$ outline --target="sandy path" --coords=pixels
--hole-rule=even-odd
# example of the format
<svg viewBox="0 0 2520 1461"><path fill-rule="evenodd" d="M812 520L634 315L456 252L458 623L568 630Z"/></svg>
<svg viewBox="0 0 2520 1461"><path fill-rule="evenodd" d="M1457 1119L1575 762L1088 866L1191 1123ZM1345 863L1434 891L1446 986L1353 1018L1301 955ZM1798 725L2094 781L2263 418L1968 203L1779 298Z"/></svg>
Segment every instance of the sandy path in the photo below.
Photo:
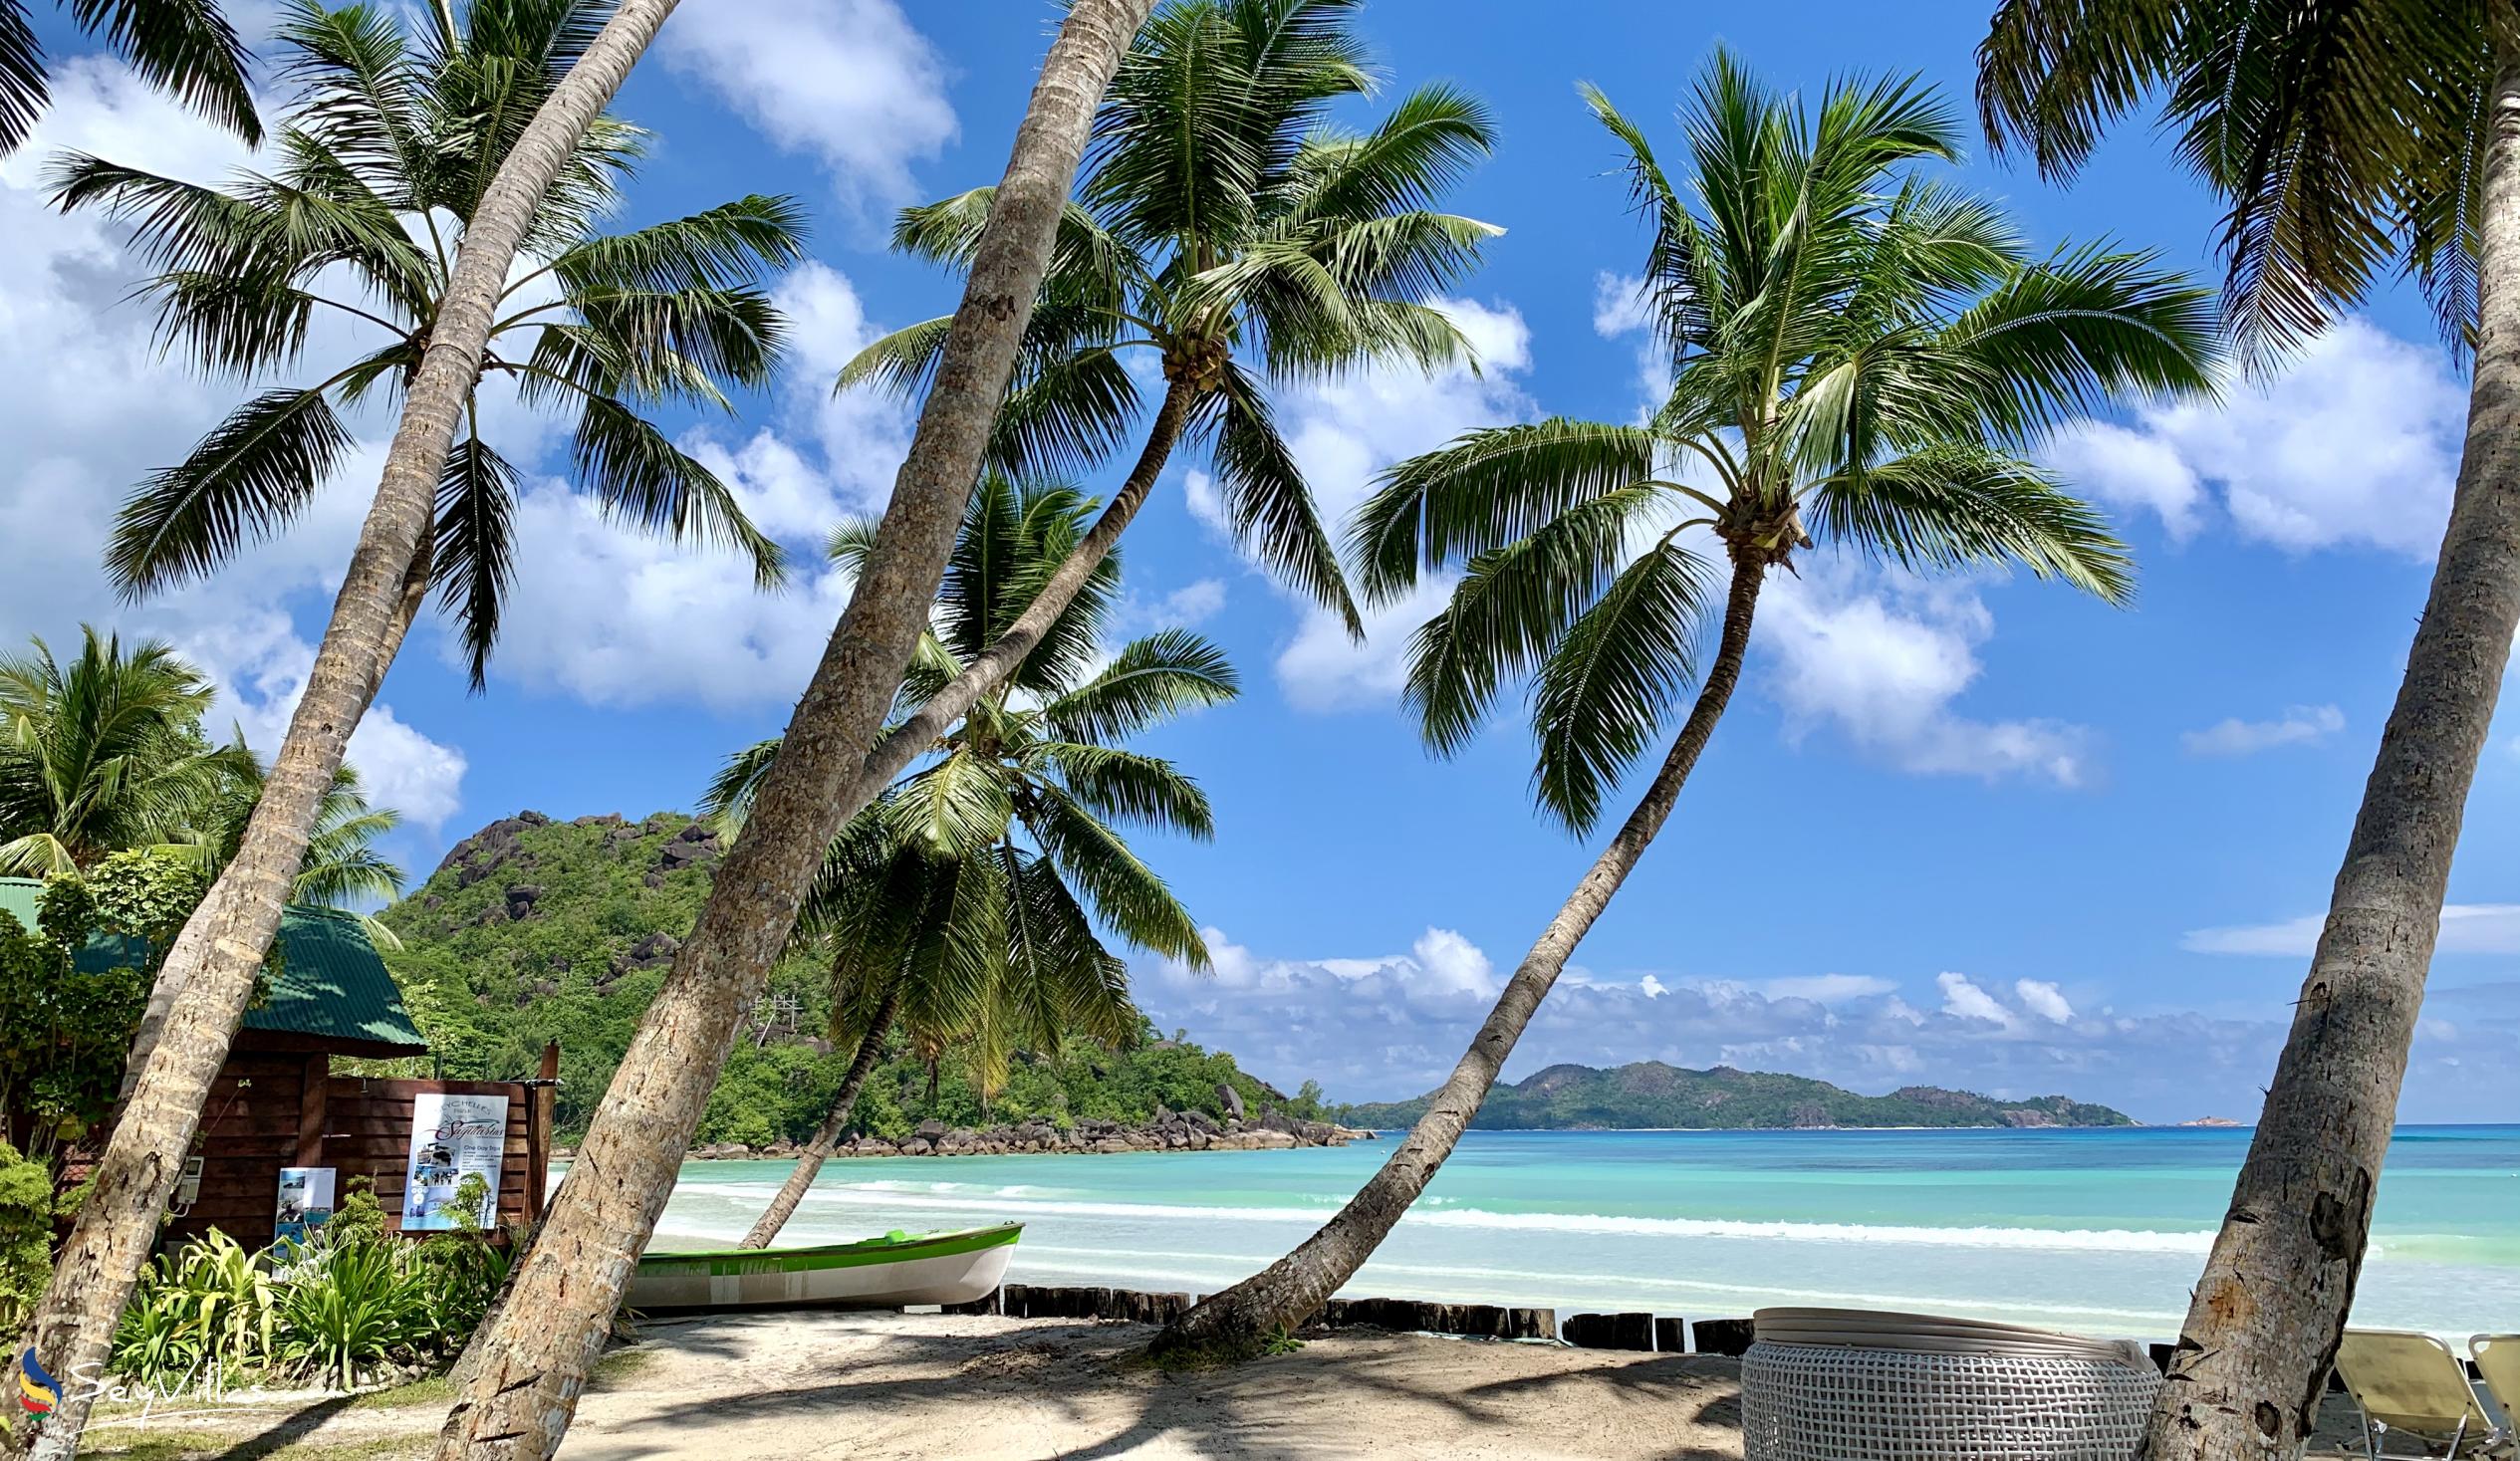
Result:
<svg viewBox="0 0 2520 1461"><path fill-rule="evenodd" d="M733 1315L646 1328L654 1356L619 1385L588 1397L562 1454L566 1461L721 1461L815 1457L889 1458L1305 1458L1354 1456L1451 1458L1662 1458L1666 1461L1728 1461L1739 1456L1737 1386L1730 1361L1366 1335L1314 1339L1298 1351L1212 1375L1166 1376L1134 1358L1150 1332L1134 1326L1025 1322L971 1316Z"/></svg>

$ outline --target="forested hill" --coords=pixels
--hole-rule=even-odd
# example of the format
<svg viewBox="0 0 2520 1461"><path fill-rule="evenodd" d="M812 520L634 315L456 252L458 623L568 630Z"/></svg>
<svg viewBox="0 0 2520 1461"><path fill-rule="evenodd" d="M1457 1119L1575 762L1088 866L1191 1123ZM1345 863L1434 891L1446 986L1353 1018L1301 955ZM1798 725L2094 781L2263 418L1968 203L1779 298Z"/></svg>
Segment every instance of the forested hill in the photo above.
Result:
<svg viewBox="0 0 2520 1461"><path fill-rule="evenodd" d="M2056 1096L2011 1101L1932 1087L1907 1087L1881 1096L1865 1096L1824 1082L1787 1075L1745 1072L1721 1066L1700 1072L1649 1061L1603 1071L1578 1065L1554 1065L1517 1084L1498 1084L1471 1123L1483 1129L1545 1129L2124 1126L2138 1124L2121 1111ZM1413 1122L1425 1109L1426 1097L1406 1101L1350 1105L1333 1110L1333 1117L1349 1124L1387 1128Z"/></svg>
<svg viewBox="0 0 2520 1461"><path fill-rule="evenodd" d="M704 901L721 849L710 829L678 814L588 817L562 823L528 812L490 824L456 846L424 884L378 916L404 943L385 957L430 1044L436 1073L454 1079L514 1079L532 1075L545 1042L557 1039L564 1053L557 1113L564 1141L582 1133L634 1029ZM1017 1062L1005 1090L984 1112L960 1066L949 1056L934 1074L897 1047L860 1098L858 1128L897 1140L928 1116L959 1126L1036 1117L1144 1123L1162 1106L1224 1116L1215 1087L1230 1084L1253 1112L1273 1108L1310 1119L1318 1110L1316 1087L1291 1099L1237 1069L1232 1057L1148 1032L1134 1049L1114 1053L1086 1047ZM811 1135L848 1063L826 1040L830 1005L827 968L792 958L774 971L769 992L748 1015L696 1139L758 1146Z"/></svg>

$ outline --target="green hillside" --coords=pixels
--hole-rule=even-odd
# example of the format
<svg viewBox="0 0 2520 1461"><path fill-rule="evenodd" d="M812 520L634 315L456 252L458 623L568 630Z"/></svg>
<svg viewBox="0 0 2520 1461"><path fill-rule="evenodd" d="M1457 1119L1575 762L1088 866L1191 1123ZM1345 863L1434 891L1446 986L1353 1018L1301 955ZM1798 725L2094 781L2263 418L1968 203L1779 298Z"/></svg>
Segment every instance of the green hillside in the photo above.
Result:
<svg viewBox="0 0 2520 1461"><path fill-rule="evenodd" d="M1744 1072L1721 1066L1700 1072L1647 1061L1604 1071L1578 1065L1554 1065L1517 1084L1500 1084L1492 1091L1471 1124L1481 1129L1537 1129L2119 1126L2137 1124L2121 1111L2056 1096L2011 1101L1931 1087L1907 1087L1881 1096L1865 1096L1824 1082L1787 1075ZM1406 1101L1350 1105L1334 1110L1333 1117L1349 1124L1382 1127L1408 1124L1425 1110L1426 1097Z"/></svg>
<svg viewBox="0 0 2520 1461"><path fill-rule="evenodd" d="M634 822L614 815L559 822L529 811L488 825L455 847L425 883L378 916L405 945L386 959L431 1046L436 1073L458 1080L530 1077L546 1041L559 1041L563 1054L556 1114L564 1142L583 1132L634 1029L706 896L721 848L707 827L665 812ZM1148 1028L1134 1048L1117 1053L1086 1047L1018 1061L1003 1092L984 1110L958 1062L949 1057L933 1072L897 1046L861 1097L856 1128L896 1139L930 1116L958 1126L1045 1116L1063 1127L1076 1119L1146 1122L1162 1107L1224 1115L1215 1087L1230 1084L1253 1111L1272 1107L1310 1118L1319 1104L1314 1088L1291 1099L1183 1038L1160 1039ZM828 1043L828 973L817 964L792 958L774 971L769 991L749 1014L695 1139L700 1143L802 1140L817 1126L849 1060Z"/></svg>

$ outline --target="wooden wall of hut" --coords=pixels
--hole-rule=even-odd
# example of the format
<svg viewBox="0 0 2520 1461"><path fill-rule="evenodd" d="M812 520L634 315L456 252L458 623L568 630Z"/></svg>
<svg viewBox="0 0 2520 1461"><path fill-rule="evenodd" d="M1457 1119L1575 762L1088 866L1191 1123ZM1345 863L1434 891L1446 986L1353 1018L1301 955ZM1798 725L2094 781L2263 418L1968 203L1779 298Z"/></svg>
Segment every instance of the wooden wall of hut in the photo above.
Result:
<svg viewBox="0 0 2520 1461"><path fill-rule="evenodd" d="M509 1101L497 1209L501 1228L539 1219L543 1208L550 1102L527 1084L362 1078L331 1075L327 1054L239 1050L219 1073L206 1104L200 1152L205 1161L199 1197L184 1214L169 1221L162 1238L172 1242L218 1228L250 1247L268 1244L275 1233L279 1172L286 1166L333 1167L338 1197L347 1195L353 1177L372 1178L389 1229L399 1232L415 1097L424 1093L506 1096Z"/></svg>

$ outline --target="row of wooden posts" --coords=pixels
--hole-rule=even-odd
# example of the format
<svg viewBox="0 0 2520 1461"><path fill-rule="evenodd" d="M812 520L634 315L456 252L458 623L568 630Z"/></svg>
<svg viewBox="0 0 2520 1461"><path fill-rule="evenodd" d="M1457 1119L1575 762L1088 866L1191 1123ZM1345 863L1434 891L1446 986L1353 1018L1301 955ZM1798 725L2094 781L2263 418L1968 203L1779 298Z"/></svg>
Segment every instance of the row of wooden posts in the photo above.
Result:
<svg viewBox="0 0 2520 1461"><path fill-rule="evenodd" d="M1705 1319L1689 1322L1680 1317L1639 1312L1568 1314L1562 1321L1555 1309L1369 1298L1330 1301L1312 1327L1333 1330L1357 1328L1509 1340L1556 1340L1575 1347L1740 1357L1754 1340L1751 1319ZM945 1308L945 1313L994 1315L1012 1318L1115 1321L1165 1325L1205 1296L1097 1287L1060 1287L1008 1284L975 1302ZM2174 1347L2168 1343L2149 1344L2152 1360L2165 1371ZM2332 1375L2330 1388L2342 1388Z"/></svg>
<svg viewBox="0 0 2520 1461"><path fill-rule="evenodd" d="M1331 1301L1313 1324L1324 1329L1372 1328L1396 1333L1420 1333L1494 1339L1558 1340L1577 1347L1739 1356L1752 1340L1752 1321L1740 1319L1686 1321L1679 1317L1641 1313L1575 1313L1561 1321L1555 1309L1369 1298ZM1191 1308L1194 1295L1085 1286L1074 1287L1008 1284L982 1299L947 1308L946 1313L996 1315L1013 1318L1118 1321L1161 1325Z"/></svg>

